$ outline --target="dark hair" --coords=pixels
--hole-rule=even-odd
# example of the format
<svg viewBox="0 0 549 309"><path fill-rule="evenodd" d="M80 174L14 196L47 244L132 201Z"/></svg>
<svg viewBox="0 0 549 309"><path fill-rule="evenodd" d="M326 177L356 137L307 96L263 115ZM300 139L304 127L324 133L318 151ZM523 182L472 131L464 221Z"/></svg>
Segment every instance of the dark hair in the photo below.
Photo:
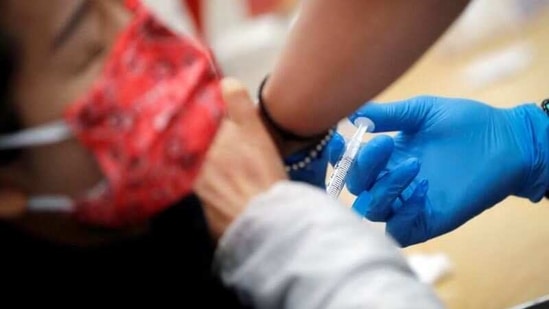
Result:
<svg viewBox="0 0 549 309"><path fill-rule="evenodd" d="M18 65L17 50L16 44L12 38L4 32L0 31L0 135L6 134L18 131L21 127L19 118L15 110L15 106L13 103L13 83ZM0 151L0 165L4 165L10 163L19 155L19 151L9 150L11 151Z"/></svg>

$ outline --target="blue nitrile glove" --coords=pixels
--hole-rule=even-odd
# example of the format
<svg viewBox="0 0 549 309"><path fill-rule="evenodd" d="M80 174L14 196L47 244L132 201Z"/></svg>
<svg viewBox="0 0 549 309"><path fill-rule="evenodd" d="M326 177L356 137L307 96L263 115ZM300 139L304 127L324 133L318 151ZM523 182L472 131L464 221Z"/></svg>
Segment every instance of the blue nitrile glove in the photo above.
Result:
<svg viewBox="0 0 549 309"><path fill-rule="evenodd" d="M426 198L426 182L420 182L421 185L411 189L409 185L419 172L420 166L419 161L414 158L409 158L395 165L392 169L388 170L386 166L394 149L393 139L388 136L377 136L368 143L362 146L356 160L349 173L348 178L354 181L348 181L348 189L358 196L352 208L362 216L382 216L373 212L379 209L385 209L393 205L400 205L408 209L414 210L418 208L423 208ZM333 165L338 161L344 152L345 142L341 135L336 134L333 138L320 158L303 170L291 172L292 180L304 181L325 188L326 172L328 161ZM411 191L410 197L403 199L401 194L405 190ZM397 220L408 220L407 216L401 216ZM399 198L398 203L394 202Z"/></svg>
<svg viewBox="0 0 549 309"><path fill-rule="evenodd" d="M452 230L511 195L529 198L533 202L539 201L549 186L549 119L543 111L533 104L524 105L509 109L499 109L471 100L423 96L391 104L367 104L350 118L368 117L374 121L377 132L402 131L395 138L395 149L388 168L409 157L418 158L423 165L417 179L428 179L428 200L423 208L418 208L415 214L409 207L402 207L400 211L392 209L378 209L374 212L386 215L369 219L389 222L403 212L408 212L408 223L388 226L388 231L404 246L424 241Z"/></svg>

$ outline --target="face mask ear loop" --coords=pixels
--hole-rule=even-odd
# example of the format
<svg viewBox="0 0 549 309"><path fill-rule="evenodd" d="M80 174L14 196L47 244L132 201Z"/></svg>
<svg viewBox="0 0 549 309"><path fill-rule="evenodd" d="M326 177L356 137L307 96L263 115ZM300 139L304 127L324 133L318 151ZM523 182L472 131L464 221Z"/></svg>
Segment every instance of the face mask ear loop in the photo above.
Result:
<svg viewBox="0 0 549 309"><path fill-rule="evenodd" d="M74 211L74 205L73 201L70 197L61 195L46 195L44 196L37 196L29 198L27 205L27 209L29 212L54 213L70 213Z"/></svg>
<svg viewBox="0 0 549 309"><path fill-rule="evenodd" d="M63 121L57 121L39 127L31 128L12 134L0 136L0 150L10 150L54 144L67 140L73 135L68 125Z"/></svg>

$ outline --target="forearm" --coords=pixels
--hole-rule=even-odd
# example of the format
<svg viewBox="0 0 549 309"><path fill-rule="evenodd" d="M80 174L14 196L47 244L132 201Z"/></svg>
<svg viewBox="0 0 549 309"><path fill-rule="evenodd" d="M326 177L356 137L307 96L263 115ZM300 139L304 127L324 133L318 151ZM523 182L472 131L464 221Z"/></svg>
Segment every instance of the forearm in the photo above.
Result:
<svg viewBox="0 0 549 309"><path fill-rule="evenodd" d="M417 281L394 244L384 237L382 233L365 224L350 211L327 197L324 193L310 187L286 182L280 183L268 192L255 199L243 215L235 221L222 239L216 257L221 275L225 284L234 289L255 308L423 308L442 308L431 289Z"/></svg>
<svg viewBox="0 0 549 309"><path fill-rule="evenodd" d="M352 112L362 104L375 96L394 81L418 59L447 28L466 6L469 0L422 0L418 1L396 0L392 1L380 0L305 0L303 4L301 14L290 36L288 43L263 92L264 99L272 116L280 125L297 134L305 136L314 135L324 131Z"/></svg>

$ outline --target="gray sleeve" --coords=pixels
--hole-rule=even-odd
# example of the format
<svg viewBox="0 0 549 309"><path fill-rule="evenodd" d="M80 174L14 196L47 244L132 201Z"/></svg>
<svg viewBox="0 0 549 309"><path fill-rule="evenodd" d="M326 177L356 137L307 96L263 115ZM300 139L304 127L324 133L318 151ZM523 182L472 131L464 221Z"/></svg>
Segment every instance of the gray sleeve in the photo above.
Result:
<svg viewBox="0 0 549 309"><path fill-rule="evenodd" d="M396 245L380 231L361 221L359 217L318 190L306 185L287 182L281 182L266 193L253 200L249 208L230 227L220 241L216 255L216 267L226 285L235 290L244 302L258 308L297 308L301 309L318 308L417 308L426 309L443 307L430 287L419 282L410 270Z"/></svg>

